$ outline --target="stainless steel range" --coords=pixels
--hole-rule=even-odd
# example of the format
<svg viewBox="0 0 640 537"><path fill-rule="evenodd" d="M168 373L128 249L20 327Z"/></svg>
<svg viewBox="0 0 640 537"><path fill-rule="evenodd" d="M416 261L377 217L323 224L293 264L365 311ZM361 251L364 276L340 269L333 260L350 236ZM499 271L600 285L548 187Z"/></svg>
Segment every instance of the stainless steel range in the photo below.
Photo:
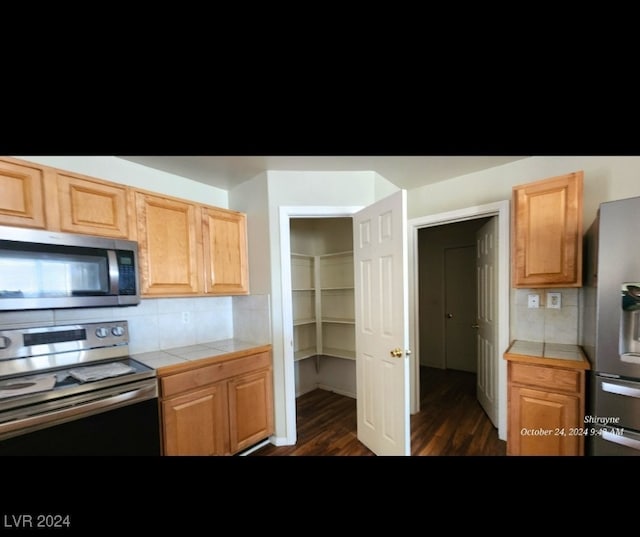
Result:
<svg viewBox="0 0 640 537"><path fill-rule="evenodd" d="M4 330L0 330L0 455L160 455L160 438L157 379L155 370L129 357L129 333L127 320Z"/></svg>

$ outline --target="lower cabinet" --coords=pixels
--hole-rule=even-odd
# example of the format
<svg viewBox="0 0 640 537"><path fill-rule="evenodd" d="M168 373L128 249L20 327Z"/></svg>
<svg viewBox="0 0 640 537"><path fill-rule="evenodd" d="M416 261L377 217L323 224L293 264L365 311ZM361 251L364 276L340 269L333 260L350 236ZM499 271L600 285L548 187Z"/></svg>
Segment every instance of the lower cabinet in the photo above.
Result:
<svg viewBox="0 0 640 537"><path fill-rule="evenodd" d="M164 455L224 455L228 449L227 444L228 416L225 383L219 383L204 389L181 396L174 397L162 402L162 408L164 431Z"/></svg>
<svg viewBox="0 0 640 537"><path fill-rule="evenodd" d="M566 368L538 364L520 363L510 360L508 364L508 418L507 455L584 455L585 371L574 367Z"/></svg>
<svg viewBox="0 0 640 537"><path fill-rule="evenodd" d="M163 435L163 454L199 456L235 454L268 437L273 433L273 400L271 350L262 352L225 359L216 358L216 362L180 372L164 374L159 370Z"/></svg>

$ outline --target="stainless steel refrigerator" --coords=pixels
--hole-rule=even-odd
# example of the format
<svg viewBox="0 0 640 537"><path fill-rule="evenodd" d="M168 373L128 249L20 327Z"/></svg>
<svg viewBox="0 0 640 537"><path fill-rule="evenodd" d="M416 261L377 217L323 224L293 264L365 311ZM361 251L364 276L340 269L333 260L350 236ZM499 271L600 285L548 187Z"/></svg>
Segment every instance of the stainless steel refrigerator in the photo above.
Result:
<svg viewBox="0 0 640 537"><path fill-rule="evenodd" d="M640 251L637 247L640 239L640 197L601 203L597 217L585 235L585 279L582 296L582 318L580 340L592 364L587 391L587 411L584 423L588 455L640 455Z"/></svg>

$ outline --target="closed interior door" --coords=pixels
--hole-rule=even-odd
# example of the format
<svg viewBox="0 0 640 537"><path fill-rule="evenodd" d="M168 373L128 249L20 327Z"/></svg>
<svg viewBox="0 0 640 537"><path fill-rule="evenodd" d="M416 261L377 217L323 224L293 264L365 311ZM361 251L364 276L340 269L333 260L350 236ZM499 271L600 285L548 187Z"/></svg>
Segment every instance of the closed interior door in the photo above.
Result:
<svg viewBox="0 0 640 537"><path fill-rule="evenodd" d="M476 289L475 246L466 246L445 249L445 352L446 368L472 372L476 372L476 306L477 302Z"/></svg>

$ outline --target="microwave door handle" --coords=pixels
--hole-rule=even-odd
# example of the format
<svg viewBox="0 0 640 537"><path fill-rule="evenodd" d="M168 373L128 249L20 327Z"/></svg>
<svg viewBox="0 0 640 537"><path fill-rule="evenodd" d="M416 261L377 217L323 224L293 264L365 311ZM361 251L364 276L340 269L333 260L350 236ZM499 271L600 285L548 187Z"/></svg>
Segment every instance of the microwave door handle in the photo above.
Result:
<svg viewBox="0 0 640 537"><path fill-rule="evenodd" d="M119 271L118 262L115 250L108 250L107 253L108 262L109 284L109 293L112 295L119 295Z"/></svg>

